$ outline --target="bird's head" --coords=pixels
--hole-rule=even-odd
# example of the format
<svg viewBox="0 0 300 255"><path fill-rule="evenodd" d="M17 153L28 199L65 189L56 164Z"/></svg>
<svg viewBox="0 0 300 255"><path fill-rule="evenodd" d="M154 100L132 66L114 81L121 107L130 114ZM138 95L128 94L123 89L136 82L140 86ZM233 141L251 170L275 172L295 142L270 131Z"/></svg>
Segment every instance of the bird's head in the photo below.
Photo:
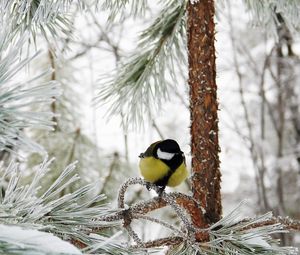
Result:
<svg viewBox="0 0 300 255"><path fill-rule="evenodd" d="M165 160L171 160L174 156L179 154L182 155L183 155L183 153L180 148L178 144L175 140L169 139L168 139L161 141L157 142L153 149L153 156L160 159Z"/></svg>
<svg viewBox="0 0 300 255"><path fill-rule="evenodd" d="M176 155L180 155L184 158L184 154L181 150L178 144L175 140L170 139L166 139L166 140L157 141L157 142L151 144L144 153L142 153L138 156L141 158L153 156L154 157L163 160L170 160Z"/></svg>

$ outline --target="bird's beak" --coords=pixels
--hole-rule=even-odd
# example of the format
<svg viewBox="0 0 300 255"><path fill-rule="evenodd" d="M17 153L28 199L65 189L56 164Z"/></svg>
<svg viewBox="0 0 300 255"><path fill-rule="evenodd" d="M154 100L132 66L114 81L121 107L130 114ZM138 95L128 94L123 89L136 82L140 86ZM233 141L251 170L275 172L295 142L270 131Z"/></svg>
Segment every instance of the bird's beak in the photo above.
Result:
<svg viewBox="0 0 300 255"><path fill-rule="evenodd" d="M137 157L141 158L145 157L144 156L143 152L142 154L141 152L139 156Z"/></svg>

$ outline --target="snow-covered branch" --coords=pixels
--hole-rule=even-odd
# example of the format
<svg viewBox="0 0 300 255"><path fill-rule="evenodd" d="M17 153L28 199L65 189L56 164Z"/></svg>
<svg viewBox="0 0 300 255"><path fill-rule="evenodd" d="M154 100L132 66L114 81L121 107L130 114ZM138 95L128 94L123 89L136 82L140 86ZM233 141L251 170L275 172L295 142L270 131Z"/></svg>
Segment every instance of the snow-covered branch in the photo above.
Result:
<svg viewBox="0 0 300 255"><path fill-rule="evenodd" d="M105 196L97 193L99 182L80 187L72 192L65 194L61 191L65 190L79 180L79 176L75 172L75 163L68 166L45 192L39 194L42 181L50 170L51 161L46 160L35 168L35 175L30 183L26 185L22 184L24 175L24 171L20 171L20 167L16 163L11 163L6 169L2 168L0 172L0 223L6 226L11 225L16 225L21 228L26 228L31 234L30 230L36 230L44 232L49 232L82 248L87 252L92 250L100 253L105 251L118 249L118 254L132 254L123 244L114 240L101 235L91 236L99 232L94 230L120 225L118 221L110 222L101 220L101 217L106 217L117 210L112 209L104 202ZM39 248L31 244L31 250ZM41 236L40 234L36 231L36 235ZM24 245L23 251L27 249ZM0 235L0 243L2 240Z"/></svg>
<svg viewBox="0 0 300 255"><path fill-rule="evenodd" d="M83 254L76 247L68 242L62 240L52 234L36 230L22 228L18 226L2 225L0 223L0 253L3 254L28 255L33 255L31 254L39 255L48 254L55 255L59 255L63 254L68 255L72 255Z"/></svg>
<svg viewBox="0 0 300 255"><path fill-rule="evenodd" d="M145 121L145 117L150 117L154 108L157 110L163 98L168 98L170 89L170 84L169 80L172 80L172 86L176 81L175 66L178 65L186 64L186 56L183 51L186 39L185 30L185 21L186 1L167 1L158 18L153 22L151 26L141 33L139 44L138 46L140 50L123 63L115 70L111 73L102 76L100 80L99 92L97 100L99 104L110 103L108 114L112 115L124 113L124 125L138 126ZM130 102L126 99L131 98ZM140 101L141 97L144 100Z"/></svg>
<svg viewBox="0 0 300 255"><path fill-rule="evenodd" d="M192 251L207 252L204 254L235 254L236 251L240 254L257 254L254 252L267 252L271 254L296 254L296 249L288 247L278 247L275 243L277 242L270 237L271 234L286 232L285 230L296 229L300 228L300 222L284 220L274 217L269 213L255 218L238 221L239 208L234 209L231 213L225 216L219 221L212 225L204 229L196 229L187 214L191 211L190 207L184 207L185 204L198 204L193 198L187 195L175 192L167 193L163 192L160 197L156 197L150 200L141 202L130 206L125 204L125 194L128 188L132 185L138 184L158 191L156 186L144 181L139 178L133 178L126 181L120 188L118 199L118 207L123 210L111 215L100 217L101 220L110 222L122 220L124 227L134 242L130 247L136 249L160 247L167 245L177 245L181 244L183 248ZM149 220L171 230L174 234L170 236L145 242L141 239L131 226L133 219ZM161 220L143 215L157 209L167 206L168 204L176 213L182 224L182 228L174 230L173 226ZM201 212L202 217L206 217L202 210L201 206L197 205L197 209Z"/></svg>
<svg viewBox="0 0 300 255"><path fill-rule="evenodd" d="M56 81L44 82L40 79L50 74L52 70L46 70L28 80L18 82L18 78L21 72L37 55L37 53L22 60L20 57L25 38L14 41L8 30L4 29L0 34L0 47L1 51L0 74L0 127L1 131L0 150L16 151L24 147L29 151L42 151L42 147L27 137L24 132L24 128L46 129L51 130L55 123L52 121L53 113L40 110L41 104L51 103L54 97L57 97L60 93L59 85ZM34 105L35 110L32 109Z"/></svg>

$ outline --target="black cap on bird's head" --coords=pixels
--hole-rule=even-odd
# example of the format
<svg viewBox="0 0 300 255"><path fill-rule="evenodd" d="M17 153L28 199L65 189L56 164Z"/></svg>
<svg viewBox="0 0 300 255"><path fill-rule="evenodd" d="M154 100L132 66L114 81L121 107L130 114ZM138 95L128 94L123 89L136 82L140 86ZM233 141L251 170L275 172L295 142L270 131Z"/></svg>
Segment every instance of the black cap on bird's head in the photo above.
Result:
<svg viewBox="0 0 300 255"><path fill-rule="evenodd" d="M165 160L169 160L173 158L175 156L173 155L179 154L183 155L183 153L180 149L179 145L178 144L175 140L170 139L166 139L166 140L159 141L154 143L150 145L144 153L141 153L139 157L143 157L152 156L156 158L164 159Z"/></svg>
<svg viewBox="0 0 300 255"><path fill-rule="evenodd" d="M159 149L164 152L175 153L177 153L181 151L179 146L177 142L174 140L170 139L166 139L166 140L161 141L158 143L157 144L155 149L157 150Z"/></svg>

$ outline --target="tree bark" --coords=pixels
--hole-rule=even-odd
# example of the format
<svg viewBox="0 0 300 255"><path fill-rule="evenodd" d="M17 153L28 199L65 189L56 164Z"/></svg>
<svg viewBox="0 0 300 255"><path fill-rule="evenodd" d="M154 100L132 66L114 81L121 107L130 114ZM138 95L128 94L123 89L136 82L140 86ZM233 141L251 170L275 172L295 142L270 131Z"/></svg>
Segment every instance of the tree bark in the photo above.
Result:
<svg viewBox="0 0 300 255"><path fill-rule="evenodd" d="M218 119L217 112L218 108L216 78L215 51L214 40L215 42L214 4L214 0L202 0L188 3L188 19L187 23L188 43L189 79L190 95L191 129L192 177L192 185L193 197L200 202L206 213L204 219L193 219L193 222L197 222L197 227L205 227L217 221L221 218L222 208L220 190L221 175L219 167L219 158L218 154L219 150L218 135Z"/></svg>

